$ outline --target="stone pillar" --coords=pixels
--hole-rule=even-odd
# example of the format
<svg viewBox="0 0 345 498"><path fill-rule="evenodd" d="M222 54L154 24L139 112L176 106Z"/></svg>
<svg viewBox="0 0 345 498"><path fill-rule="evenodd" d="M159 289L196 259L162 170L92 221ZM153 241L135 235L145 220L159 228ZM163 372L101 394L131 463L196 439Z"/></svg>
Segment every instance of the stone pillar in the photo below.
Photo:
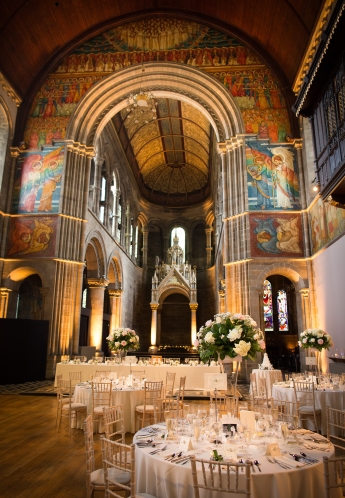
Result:
<svg viewBox="0 0 345 498"><path fill-rule="evenodd" d="M143 246L141 250L142 250L142 265L143 269L147 269L147 265L148 247L148 233L149 233L147 228L143 228L142 230L143 238Z"/></svg>
<svg viewBox="0 0 345 498"><path fill-rule="evenodd" d="M101 172L102 166L104 162L104 158L99 156L94 157L95 169L94 177L93 196L93 204L92 208L97 217L99 217L100 207L100 203L101 181Z"/></svg>
<svg viewBox="0 0 345 498"><path fill-rule="evenodd" d="M311 315L310 311L309 294L309 288L304 288L299 291L301 300L302 319L303 321L303 330L308 329L306 328L311 328Z"/></svg>
<svg viewBox="0 0 345 498"><path fill-rule="evenodd" d="M219 313L223 313L226 311L225 300L225 291L224 289L220 289L218 290L219 302Z"/></svg>
<svg viewBox="0 0 345 498"><path fill-rule="evenodd" d="M125 226L125 247L127 254L130 254L130 249L131 229L131 223L130 206L128 202L126 207Z"/></svg>
<svg viewBox="0 0 345 498"><path fill-rule="evenodd" d="M118 234L118 227L119 221L122 222L119 219L118 211L119 207L119 203L120 193L119 189L116 189L114 193L114 202L113 206L114 212L112 228L112 234L114 238L119 239Z"/></svg>
<svg viewBox="0 0 345 498"><path fill-rule="evenodd" d="M196 313L198 306L197 302L189 305L191 310L191 345L194 345L194 342L196 339L197 328L196 323Z"/></svg>
<svg viewBox="0 0 345 498"><path fill-rule="evenodd" d="M156 345L160 345L161 343L161 317L162 309L158 309L157 312L157 324L156 341Z"/></svg>
<svg viewBox="0 0 345 498"><path fill-rule="evenodd" d="M102 277L103 278L87 278L89 287L91 308L90 319L90 346L95 346L97 351L102 351L102 340L103 320L104 298L104 290L108 285L109 281Z"/></svg>
<svg viewBox="0 0 345 498"><path fill-rule="evenodd" d="M108 288L110 303L111 316L110 319L110 331L121 326L122 304L122 289L112 289Z"/></svg>
<svg viewBox="0 0 345 498"><path fill-rule="evenodd" d="M211 237L213 230L213 228L207 228L205 229L206 237L206 266L207 268L211 267L212 263L212 248Z"/></svg>
<svg viewBox="0 0 345 498"><path fill-rule="evenodd" d="M110 230L111 230L110 211L110 200L112 196L111 188L112 176L108 174L106 178L106 189L105 200L104 221L104 225Z"/></svg>
<svg viewBox="0 0 345 498"><path fill-rule="evenodd" d="M157 340L157 312L159 305L158 303L150 303L150 306L152 311L151 330L151 346L156 346Z"/></svg>
<svg viewBox="0 0 345 498"><path fill-rule="evenodd" d="M9 295L11 291L11 289L5 288L0 288L0 318L7 318L8 305L9 301Z"/></svg>

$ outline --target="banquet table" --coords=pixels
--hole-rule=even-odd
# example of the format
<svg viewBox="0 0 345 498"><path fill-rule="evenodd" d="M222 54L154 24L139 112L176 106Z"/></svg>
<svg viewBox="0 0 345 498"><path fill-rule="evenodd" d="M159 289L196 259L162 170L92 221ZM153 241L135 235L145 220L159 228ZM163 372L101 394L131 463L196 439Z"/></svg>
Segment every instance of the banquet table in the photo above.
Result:
<svg viewBox="0 0 345 498"><path fill-rule="evenodd" d="M344 390L337 390L326 388L325 389L319 388L314 389L315 401L315 409L321 409L321 430L322 434L327 434L327 414L326 407L329 406L336 409L343 410L345 406L344 400L345 394ZM285 383L274 384L272 390L272 395L273 399L292 402L295 402L295 395L293 387L289 384Z"/></svg>
<svg viewBox="0 0 345 498"><path fill-rule="evenodd" d="M304 439L308 440L307 434L297 436L301 444L289 445L279 442L282 451L284 460L290 462L292 468L284 469L276 463L269 463L264 453L263 437L257 444L250 444L248 448L250 461L256 459L260 462L261 473L254 464L251 474L251 498L304 498L308 496L315 498L324 498L323 456L330 457L334 455L334 446L330 444L321 445L328 448L327 452L319 449L306 449L303 444ZM190 462L183 464L172 463L163 458L179 451L179 445L175 443L169 443L165 451L150 456L151 447L136 447L136 480L138 493L149 493L158 498L194 498ZM209 449L205 449L205 442L200 442L191 450L183 453L183 455L195 454L197 458L209 459L210 453ZM304 451L309 457L317 459L317 463L309 465L296 462L285 451L297 453ZM200 498L211 498L232 497L236 495L200 490ZM161 435L164 430L164 425L158 423L155 427L160 428L160 432L156 436L156 441L162 441ZM339 488L332 491L331 498L342 498L342 493ZM227 443L218 445L218 453L222 454ZM137 436L146 432L139 431L134 438L134 442L138 442ZM244 479L244 475L240 474L240 479Z"/></svg>
<svg viewBox="0 0 345 498"><path fill-rule="evenodd" d="M264 378L266 382L267 392L268 397L271 397L272 387L271 383L270 372L269 370L253 369L252 372L256 377L256 383L258 386L258 379L259 377ZM250 394L252 391L252 387L250 384ZM274 370L277 371L281 371L279 370Z"/></svg>
<svg viewBox="0 0 345 498"><path fill-rule="evenodd" d="M193 366L182 364L177 366L167 365L140 365L136 364L132 366L128 364L114 365L108 365L104 363L94 364L83 363L79 364L69 363L65 364L59 362L56 369L55 388L57 385L57 376L61 374L63 379L69 380L69 372L81 372L81 382L90 381L97 371L108 371L117 372L117 378L120 375L130 376L131 367L136 370L145 370L146 380L155 381L161 381L165 384L167 372L176 372L175 387L179 386L179 378L186 376L186 384L185 389L203 389L204 385L204 373L221 373L221 366L211 366L203 365Z"/></svg>
<svg viewBox="0 0 345 498"><path fill-rule="evenodd" d="M124 414L124 422L125 432L136 433L135 420L135 407L138 405L143 404L144 400L144 392L142 388L130 388L127 386L120 386L115 389L113 387L111 402L112 400L112 406L123 404ZM91 386L85 385L78 385L75 387L74 398L75 402L87 404L87 416L92 412L92 391ZM103 432L103 427L99 427L99 432ZM77 428L82 428L79 421Z"/></svg>

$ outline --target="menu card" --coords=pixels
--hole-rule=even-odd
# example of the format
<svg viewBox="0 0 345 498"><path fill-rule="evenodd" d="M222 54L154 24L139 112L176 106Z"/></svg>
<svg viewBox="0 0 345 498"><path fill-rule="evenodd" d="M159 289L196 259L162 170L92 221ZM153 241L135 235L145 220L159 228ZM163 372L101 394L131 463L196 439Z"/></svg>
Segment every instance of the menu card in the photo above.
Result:
<svg viewBox="0 0 345 498"><path fill-rule="evenodd" d="M255 430L255 412L252 411L242 410L240 412L240 420L242 425L246 426L248 430L256 431Z"/></svg>

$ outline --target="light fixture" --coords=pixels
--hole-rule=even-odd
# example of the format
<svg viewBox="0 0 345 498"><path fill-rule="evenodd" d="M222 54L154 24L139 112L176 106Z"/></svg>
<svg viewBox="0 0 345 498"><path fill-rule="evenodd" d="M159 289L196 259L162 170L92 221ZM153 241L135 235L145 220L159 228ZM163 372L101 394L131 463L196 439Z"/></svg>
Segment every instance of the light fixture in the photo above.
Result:
<svg viewBox="0 0 345 498"><path fill-rule="evenodd" d="M127 98L127 109L128 113L126 117L128 119L132 119L136 123L143 122L148 123L149 121L157 119L157 113L156 108L157 104L153 93L149 91L144 90L140 90L136 93L130 93Z"/></svg>
<svg viewBox="0 0 345 498"><path fill-rule="evenodd" d="M313 191L315 192L319 192L320 190L320 183L317 178L316 176L312 182L312 184L314 184L312 188Z"/></svg>

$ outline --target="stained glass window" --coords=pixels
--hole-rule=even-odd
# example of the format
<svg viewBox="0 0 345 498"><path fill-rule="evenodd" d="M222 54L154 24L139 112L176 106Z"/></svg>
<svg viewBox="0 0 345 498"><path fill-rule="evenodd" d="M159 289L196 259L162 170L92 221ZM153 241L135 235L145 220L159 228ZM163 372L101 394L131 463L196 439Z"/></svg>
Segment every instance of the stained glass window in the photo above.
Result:
<svg viewBox="0 0 345 498"><path fill-rule="evenodd" d="M280 332L284 332L289 330L288 324L288 320L287 299L286 292L283 290L279 290L277 294L277 302L278 320L279 330Z"/></svg>
<svg viewBox="0 0 345 498"><path fill-rule="evenodd" d="M82 307L85 308L87 307L87 289L86 287L83 291L82 298Z"/></svg>
<svg viewBox="0 0 345 498"><path fill-rule="evenodd" d="M273 316L272 293L272 287L271 283L267 280L264 281L263 303L264 311L264 315L265 331L272 331L274 330L273 323Z"/></svg>

